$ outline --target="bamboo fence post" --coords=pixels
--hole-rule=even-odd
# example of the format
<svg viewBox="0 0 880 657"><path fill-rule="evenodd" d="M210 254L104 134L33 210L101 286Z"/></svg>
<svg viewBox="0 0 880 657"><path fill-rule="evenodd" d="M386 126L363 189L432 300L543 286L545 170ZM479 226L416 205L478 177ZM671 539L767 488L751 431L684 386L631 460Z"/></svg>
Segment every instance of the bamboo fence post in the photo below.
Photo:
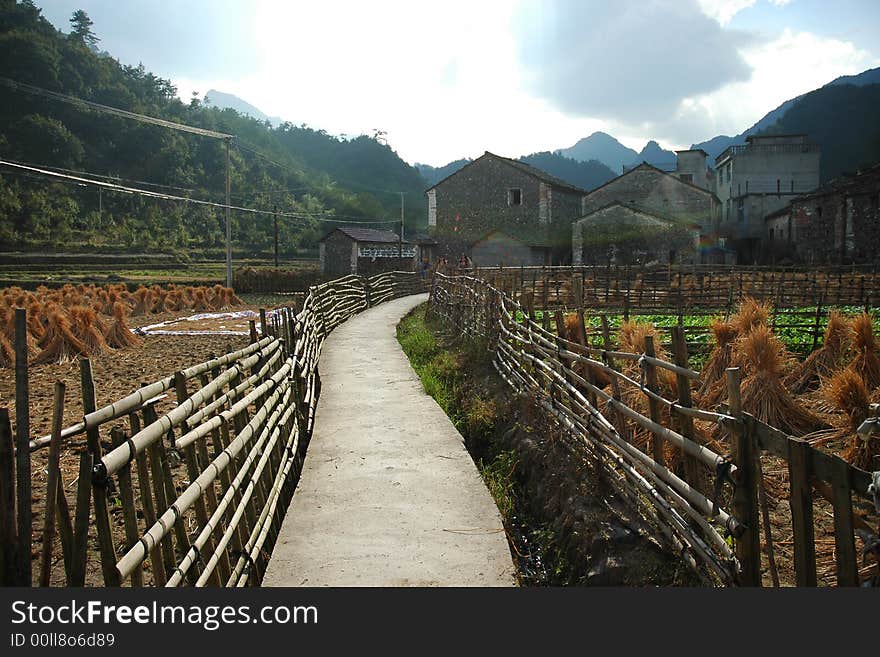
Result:
<svg viewBox="0 0 880 657"><path fill-rule="evenodd" d="M792 437L789 441L789 460L790 502L794 535L794 557L796 582L797 586L816 586L817 582L813 512L812 491L810 480L812 473L810 447L806 441Z"/></svg>
<svg viewBox="0 0 880 657"><path fill-rule="evenodd" d="M143 516L146 528L152 527L157 519L151 486L149 465L147 459L147 451L137 454L136 463ZM162 556L162 549L158 546L154 546L150 551L149 557L154 586L161 587L168 581ZM129 415L130 430L132 435L140 431L141 424L137 415L135 411Z"/></svg>
<svg viewBox="0 0 880 657"><path fill-rule="evenodd" d="M45 502L44 525L42 537L41 566L39 585L47 588L50 584L55 528L55 513L57 502L59 475L60 442L63 419L65 384L61 381L56 381L54 388L54 398L51 437L47 468L47 486Z"/></svg>
<svg viewBox="0 0 880 657"><path fill-rule="evenodd" d="M656 366L652 363L647 361L644 363L646 378L646 384L648 389L655 393L659 393ZM662 439L658 436L652 433L651 436L651 448L653 460L661 465L665 465L665 459ZM651 420L662 425L662 414L660 404L657 400L652 397L648 396L649 412ZM644 338L644 351L646 355L652 358L656 356L653 336L647 334Z"/></svg>
<svg viewBox="0 0 880 657"><path fill-rule="evenodd" d="M148 447L150 472L151 476L156 507L155 514L157 518L167 509L170 503L168 498L164 468L168 461L164 457L164 443L160 440L156 440ZM176 563L174 556L174 547L170 531L160 541L162 554L163 572L166 576L175 569ZM150 405L143 409L144 421L145 425L153 424L158 419L154 407Z"/></svg>
<svg viewBox="0 0 880 657"><path fill-rule="evenodd" d="M58 474L57 497L56 501L57 509L57 517L58 527L64 562L66 581L69 585L72 568L74 533L70 510L64 489L63 480L59 467Z"/></svg>
<svg viewBox="0 0 880 657"><path fill-rule="evenodd" d="M545 331L550 331L550 319L548 314L549 296L549 282L545 269L542 273L542 325Z"/></svg>
<svg viewBox="0 0 880 657"><path fill-rule="evenodd" d="M75 587L84 587L88 552L88 534L92 488L91 484L92 456L87 449L80 452L80 464L78 478L77 501L74 524L74 546L71 562L71 571L68 586Z"/></svg>
<svg viewBox="0 0 880 657"><path fill-rule="evenodd" d="M260 324L261 336L264 337L269 334L267 319L266 308L260 308L259 310Z"/></svg>
<svg viewBox="0 0 880 657"><path fill-rule="evenodd" d="M772 535L772 529L769 512L769 505L767 497L760 452L756 445L754 452L754 461L755 475L757 479L758 489L758 497L762 519L768 562L772 583L774 588L778 588L780 585Z"/></svg>
<svg viewBox="0 0 880 657"><path fill-rule="evenodd" d="M672 327L672 344L675 364L684 368L688 368L688 353L684 329L681 325ZM699 490L705 490L698 461L682 452L686 477L690 484ZM677 405L691 409L693 405L689 378L680 373L676 373L676 383L678 399ZM693 442L699 443L694 428L693 418L686 415L680 415L673 420L679 426L682 435Z"/></svg>
<svg viewBox="0 0 880 657"><path fill-rule="evenodd" d="M823 294L820 293L817 299L817 304L814 325L812 333L813 333L812 352L817 349L821 323L822 311L822 307L824 298Z"/></svg>
<svg viewBox="0 0 880 657"><path fill-rule="evenodd" d="M256 325L254 320L249 320L249 339L250 345L258 341L258 338L256 329Z"/></svg>
<svg viewBox="0 0 880 657"><path fill-rule="evenodd" d="M7 408L3 407L0 410L0 518L0 560L0 586L18 586L17 528L16 511L15 453L14 442Z"/></svg>
<svg viewBox="0 0 880 657"><path fill-rule="evenodd" d="M741 377L739 368L727 368L726 375L730 413L737 421L731 429L731 445L734 462L737 468L737 481L734 491L732 505L733 515L745 528L744 532L736 541L736 554L741 566L740 583L744 586L761 587L761 572L760 541L756 486L752 452L755 448L754 439L743 421L740 383Z"/></svg>
<svg viewBox="0 0 880 657"><path fill-rule="evenodd" d="M615 409L614 416L616 420L615 425L620 435L626 442L630 442L630 435L626 423L625 417L619 410ZM611 342L610 327L606 316L603 312L600 317L603 335L603 341L605 352L612 351L613 346ZM611 374L609 377L611 381L612 391L612 397L619 402L621 401L621 394L619 382L617 376ZM613 370L616 370L613 358L605 353L602 355L608 367Z"/></svg>
<svg viewBox="0 0 880 657"><path fill-rule="evenodd" d="M131 477L131 463L129 462L119 470L117 476L120 492L126 538L126 551L138 542L139 537L133 488ZM124 444L127 438L121 426L115 426L111 429L112 443L114 448ZM143 587L143 569L141 563L132 572L130 577L131 587Z"/></svg>
<svg viewBox="0 0 880 657"><path fill-rule="evenodd" d="M859 586L858 565L854 537L853 514L850 469L850 465L836 454L832 459L832 471L831 484L833 500L836 567L838 586Z"/></svg>
<svg viewBox="0 0 880 657"><path fill-rule="evenodd" d="M29 384L27 334L27 310L23 308L15 308L15 383L16 441L17 499L18 525L17 532L18 546L17 555L18 559L19 585L31 587L32 579L31 550L32 534L32 505L29 409Z"/></svg>
<svg viewBox="0 0 880 657"><path fill-rule="evenodd" d="M107 481L93 481L93 492L95 519L101 556L101 562L105 585L109 587L115 587L120 585L118 572L115 567L116 556L112 533L107 488ZM82 358L80 364L83 412L88 415L96 410L96 399L90 359ZM99 428L95 426L87 429L87 442L93 465L98 464L102 456L102 449L100 443Z"/></svg>

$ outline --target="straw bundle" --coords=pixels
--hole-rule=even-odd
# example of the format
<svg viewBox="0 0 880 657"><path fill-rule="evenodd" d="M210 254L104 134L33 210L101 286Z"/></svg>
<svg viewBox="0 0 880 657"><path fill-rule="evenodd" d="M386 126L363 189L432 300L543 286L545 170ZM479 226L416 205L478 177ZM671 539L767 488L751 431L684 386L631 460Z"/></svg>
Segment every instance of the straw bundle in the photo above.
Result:
<svg viewBox="0 0 880 657"><path fill-rule="evenodd" d="M856 355L850 366L863 380L868 390L872 390L880 385L880 359L877 354L877 345L873 330L872 317L865 312L852 319L850 326L853 334L853 344Z"/></svg>
<svg viewBox="0 0 880 657"><path fill-rule="evenodd" d="M773 308L768 304L760 302L749 296L745 296L741 302L736 313L730 318L730 323L737 335L742 336L746 334L755 327L762 326L767 326Z"/></svg>
<svg viewBox="0 0 880 657"><path fill-rule="evenodd" d="M16 336L15 307L8 309L4 308L2 312L6 314L0 317L0 321L2 321L2 331L6 339L11 345L15 345ZM28 317L28 329L26 337L27 350L29 359L34 357L39 351L40 345L38 340L33 334L30 328L30 317ZM29 310L28 315L31 315Z"/></svg>
<svg viewBox="0 0 880 657"><path fill-rule="evenodd" d="M857 467L869 471L875 468L875 458L880 455L880 442L873 436L862 437L856 431L869 414L869 393L862 378L853 369L844 369L823 383L822 392L827 401L846 416L846 421L829 439L849 437L849 444L842 454L845 459Z"/></svg>
<svg viewBox="0 0 880 657"><path fill-rule="evenodd" d="M746 377L742 384L741 393L743 409L764 422L796 436L803 435L827 425L820 419L797 402L785 388L782 382L782 375L786 361L784 346L768 327L759 325L737 338L734 348L734 364L743 367Z"/></svg>
<svg viewBox="0 0 880 657"><path fill-rule="evenodd" d="M102 332L96 325L96 315L93 309L88 307L74 307L70 309L70 315L72 322L71 330L74 336L81 341L86 348L86 353L90 355L98 355L110 350Z"/></svg>
<svg viewBox="0 0 880 657"><path fill-rule="evenodd" d="M733 352L733 344L736 337L736 330L732 324L716 319L710 325L715 337L715 346L701 372L702 381L698 394L704 406L714 406L719 403L725 398L726 388L725 371L731 364Z"/></svg>
<svg viewBox="0 0 880 657"><path fill-rule="evenodd" d="M848 321L839 313L835 311L830 314L822 347L813 352L809 357L795 367L786 377L784 381L787 388L794 394L801 394L818 387L821 379L830 377L842 367L842 361L846 354L850 341L850 334Z"/></svg>
<svg viewBox="0 0 880 657"><path fill-rule="evenodd" d="M207 298L205 290L201 288L196 288L193 293L194 295L194 300L192 306L193 310L204 312L213 310L213 307Z"/></svg>
<svg viewBox="0 0 880 657"><path fill-rule="evenodd" d="M590 380L587 376L587 370L589 370L592 376L592 380L597 387L603 388L610 385L611 381L609 376L601 369L595 367L591 367L583 363L575 363L572 369L575 373ZM580 343L580 334L579 319L577 314L568 314L565 318L564 324L565 328L565 333L564 338L571 342Z"/></svg>
<svg viewBox="0 0 880 657"><path fill-rule="evenodd" d="M105 336L107 344L113 348L120 349L128 347L140 345L143 340L131 331L126 321L126 316L128 309L126 305L118 301L113 308L113 321Z"/></svg>
<svg viewBox="0 0 880 657"><path fill-rule="evenodd" d="M132 315L135 316L148 314L152 308L153 304L152 296L150 290L144 287L140 287L135 293L136 302L132 310Z"/></svg>
<svg viewBox="0 0 880 657"><path fill-rule="evenodd" d="M10 368L15 366L14 348L4 334L0 333L0 368Z"/></svg>
<svg viewBox="0 0 880 657"><path fill-rule="evenodd" d="M166 291L159 289L158 291L154 291L153 296L155 300L150 312L154 314L160 314L174 309L173 307L169 307L168 300L168 294Z"/></svg>
<svg viewBox="0 0 880 657"><path fill-rule="evenodd" d="M88 347L72 333L68 318L59 311L53 311L49 316L49 323L46 335L48 339L45 347L33 360L33 364L50 363L65 363L77 357L88 353Z"/></svg>

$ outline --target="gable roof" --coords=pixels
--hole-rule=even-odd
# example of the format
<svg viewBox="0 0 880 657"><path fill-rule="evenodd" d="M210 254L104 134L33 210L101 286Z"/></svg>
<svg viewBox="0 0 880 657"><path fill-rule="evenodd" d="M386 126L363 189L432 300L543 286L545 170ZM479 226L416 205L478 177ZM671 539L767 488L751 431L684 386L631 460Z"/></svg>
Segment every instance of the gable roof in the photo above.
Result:
<svg viewBox="0 0 880 657"><path fill-rule="evenodd" d="M633 204L617 201L613 201L576 219L574 223L578 223L610 208L615 207L619 207L636 214L644 215L667 224L683 226L688 225L692 225L693 222L687 222L662 213Z"/></svg>
<svg viewBox="0 0 880 657"><path fill-rule="evenodd" d="M509 158L485 151L483 155L470 162L456 171L448 175L435 183L425 191L427 192L435 188L460 172L487 157L496 159L554 187L581 194L587 194L586 190L573 185L551 175L542 170L516 159Z"/></svg>
<svg viewBox="0 0 880 657"><path fill-rule="evenodd" d="M374 229L344 226L340 226L334 228L320 239L321 242L327 239L334 232L338 231L358 242L389 243L398 244L399 238L397 234L391 231L383 231ZM410 242L404 239L403 244L409 244Z"/></svg>
<svg viewBox="0 0 880 657"><path fill-rule="evenodd" d="M672 173L664 171L653 165L647 162L642 163L626 171L615 178L588 192L585 192L585 196L589 197L596 192L641 169L648 169L669 177L676 182L689 187L713 198L720 203L720 201L715 193L692 183L682 180L677 176Z"/></svg>

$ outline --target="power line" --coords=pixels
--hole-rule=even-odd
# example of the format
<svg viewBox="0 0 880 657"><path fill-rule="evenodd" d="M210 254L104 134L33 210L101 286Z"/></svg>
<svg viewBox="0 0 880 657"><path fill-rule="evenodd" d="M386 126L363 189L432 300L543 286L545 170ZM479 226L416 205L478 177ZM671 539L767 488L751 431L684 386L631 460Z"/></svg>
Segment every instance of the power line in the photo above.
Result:
<svg viewBox="0 0 880 657"><path fill-rule="evenodd" d="M233 135L191 126L116 108L80 98L55 92L0 76L0 83L19 91L23 91L30 94L44 97L77 106L125 118L202 136L220 139L232 139Z"/></svg>
<svg viewBox="0 0 880 657"><path fill-rule="evenodd" d="M138 195L161 200L176 201L220 209L227 209L246 213L271 216L276 214L272 211L224 204L195 198L178 196L118 185L101 181L70 175L4 160L0 159L0 165L9 167L22 171L26 171L59 180L73 181L77 183L96 186L111 191ZM355 221L338 217L327 218L307 213L277 212L278 216L299 219L309 219L323 222L334 223L390 224L399 222L393 220L367 220Z"/></svg>

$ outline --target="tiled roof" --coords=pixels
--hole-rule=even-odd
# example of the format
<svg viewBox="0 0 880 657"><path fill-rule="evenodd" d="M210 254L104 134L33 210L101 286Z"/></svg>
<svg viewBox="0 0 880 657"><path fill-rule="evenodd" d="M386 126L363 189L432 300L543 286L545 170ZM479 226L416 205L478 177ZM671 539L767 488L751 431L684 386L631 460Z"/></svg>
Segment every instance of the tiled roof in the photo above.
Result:
<svg viewBox="0 0 880 657"><path fill-rule="evenodd" d="M335 228L322 238L322 242L333 232L338 230L357 242L390 243L398 243L399 239L398 235L391 231L383 231L374 229L343 226ZM405 238L402 243L410 243Z"/></svg>

